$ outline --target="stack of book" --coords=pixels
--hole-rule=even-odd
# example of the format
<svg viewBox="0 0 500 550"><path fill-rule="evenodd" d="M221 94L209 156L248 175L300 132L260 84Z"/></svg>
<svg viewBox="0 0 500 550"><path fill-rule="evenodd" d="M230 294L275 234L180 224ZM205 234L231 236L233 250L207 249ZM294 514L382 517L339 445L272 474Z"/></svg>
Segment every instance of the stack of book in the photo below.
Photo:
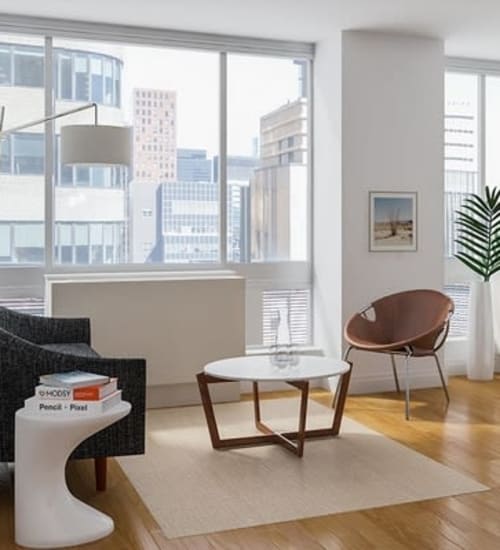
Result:
<svg viewBox="0 0 500 550"><path fill-rule="evenodd" d="M70 414L93 414L105 412L121 402L121 392L118 388L118 379L81 371L70 371L72 372L50 374L41 376L38 385L35 390L35 395L25 401L25 407L29 410L42 413L46 412Z"/></svg>

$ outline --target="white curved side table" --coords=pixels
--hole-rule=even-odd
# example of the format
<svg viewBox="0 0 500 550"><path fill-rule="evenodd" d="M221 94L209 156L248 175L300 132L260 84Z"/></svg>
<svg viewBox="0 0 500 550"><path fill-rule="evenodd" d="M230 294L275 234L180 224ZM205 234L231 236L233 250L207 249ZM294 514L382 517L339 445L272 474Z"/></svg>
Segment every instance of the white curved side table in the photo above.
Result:
<svg viewBox="0 0 500 550"><path fill-rule="evenodd" d="M15 422L15 535L16 543L22 546L37 548L55 548L87 543L107 536L114 530L114 523L111 518L77 499L70 492L66 484L65 473L66 462L72 451L85 439L129 414L132 406L127 402L122 402L106 412L79 416L75 414L43 413L28 410L24 408L17 411Z"/></svg>

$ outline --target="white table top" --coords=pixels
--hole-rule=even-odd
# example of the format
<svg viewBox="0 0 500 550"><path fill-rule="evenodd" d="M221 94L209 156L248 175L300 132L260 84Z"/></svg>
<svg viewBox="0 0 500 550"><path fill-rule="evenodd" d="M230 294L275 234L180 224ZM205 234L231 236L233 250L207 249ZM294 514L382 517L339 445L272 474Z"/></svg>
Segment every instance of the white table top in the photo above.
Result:
<svg viewBox="0 0 500 550"><path fill-rule="evenodd" d="M246 356L224 359L207 364L204 368L204 373L217 378L239 381L294 381L309 380L334 376L346 373L349 369L349 364L343 361L322 357L301 355L299 365L280 368L271 363L269 354L261 356Z"/></svg>

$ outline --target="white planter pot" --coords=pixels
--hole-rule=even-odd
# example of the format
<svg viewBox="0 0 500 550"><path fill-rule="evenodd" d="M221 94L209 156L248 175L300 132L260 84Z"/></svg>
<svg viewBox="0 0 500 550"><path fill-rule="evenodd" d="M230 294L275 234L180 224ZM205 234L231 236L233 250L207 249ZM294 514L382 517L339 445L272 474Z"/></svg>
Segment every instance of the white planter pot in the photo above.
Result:
<svg viewBox="0 0 500 550"><path fill-rule="evenodd" d="M467 366L467 375L469 379L476 380L492 380L494 375L495 357L495 344L493 326L491 287L489 282L474 282L471 286L471 290L469 318L469 336Z"/></svg>

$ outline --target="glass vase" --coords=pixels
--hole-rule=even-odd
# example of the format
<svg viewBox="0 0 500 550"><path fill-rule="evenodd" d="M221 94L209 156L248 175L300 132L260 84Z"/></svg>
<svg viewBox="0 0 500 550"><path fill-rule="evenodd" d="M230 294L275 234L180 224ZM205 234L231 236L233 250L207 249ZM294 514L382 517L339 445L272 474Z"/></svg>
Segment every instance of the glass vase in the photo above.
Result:
<svg viewBox="0 0 500 550"><path fill-rule="evenodd" d="M298 365L299 361L299 356L295 347L292 341L292 337L290 323L290 308L288 303L286 307L281 307L276 313L273 319L274 341L271 347L271 352L270 359L272 364L279 368L285 368Z"/></svg>

